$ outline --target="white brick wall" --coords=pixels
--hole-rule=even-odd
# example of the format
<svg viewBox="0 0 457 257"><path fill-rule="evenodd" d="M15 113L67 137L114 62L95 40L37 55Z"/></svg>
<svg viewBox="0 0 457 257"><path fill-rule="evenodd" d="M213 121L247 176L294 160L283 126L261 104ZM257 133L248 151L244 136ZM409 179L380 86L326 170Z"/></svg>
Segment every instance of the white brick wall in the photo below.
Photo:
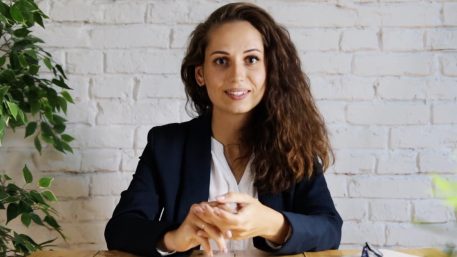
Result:
<svg viewBox="0 0 457 257"><path fill-rule="evenodd" d="M279 22L287 27L302 59L303 69L310 75L312 91L328 125L337 160L327 173L329 188L344 220L342 248L358 247L365 241L388 247L404 247L441 246L456 239L455 215L441 200L443 196L435 191L429 175L436 173L457 181L457 160L450 158L457 147L457 5L454 0L359 0L296 1L292 0L251 0L267 9ZM102 1L80 0L42 0L39 4L51 18L45 29L35 28L36 33L46 41L45 46L67 70L76 104L68 107L69 133L75 136L74 153L63 156L46 148L41 156L34 152L31 140L23 140L23 128L15 134L8 132L0 153L0 168L18 179L25 161L37 176L45 174L55 176L54 190L60 199L56 207L60 212L60 220L69 239L69 245L60 242L62 247L95 249L104 249L103 229L122 191L127 187L146 142L147 133L151 126L190 119L184 110L185 98L179 73L187 39L194 26L227 0L164 1L160 0ZM48 232L32 228L39 241L47 238ZM424 222L428 225L417 225L416 221Z"/></svg>

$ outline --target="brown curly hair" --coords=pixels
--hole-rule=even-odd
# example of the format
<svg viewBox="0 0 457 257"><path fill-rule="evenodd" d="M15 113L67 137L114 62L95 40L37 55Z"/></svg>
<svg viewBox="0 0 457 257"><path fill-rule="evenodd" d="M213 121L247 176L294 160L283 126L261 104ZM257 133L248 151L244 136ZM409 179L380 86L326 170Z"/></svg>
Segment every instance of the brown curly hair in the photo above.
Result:
<svg viewBox="0 0 457 257"><path fill-rule="evenodd" d="M255 108L251 119L244 128L240 138L251 154L255 153L251 168L253 172L257 190L261 193L277 193L287 189L304 177L311 178L318 169L314 166L322 164L324 171L328 167L333 157L324 121L317 108L312 97L307 77L301 70L301 64L295 47L290 38L288 31L283 27L277 24L266 11L252 4L246 3L230 3L219 8L210 15L205 22L199 24L191 34L189 44L181 68L181 76L185 86L188 105L190 101L198 115L211 115L212 105L205 87L199 87L195 77L195 67L203 64L209 35L212 29L224 23L232 21L247 21L261 33L264 46L267 73L266 86L266 91L262 100Z"/></svg>

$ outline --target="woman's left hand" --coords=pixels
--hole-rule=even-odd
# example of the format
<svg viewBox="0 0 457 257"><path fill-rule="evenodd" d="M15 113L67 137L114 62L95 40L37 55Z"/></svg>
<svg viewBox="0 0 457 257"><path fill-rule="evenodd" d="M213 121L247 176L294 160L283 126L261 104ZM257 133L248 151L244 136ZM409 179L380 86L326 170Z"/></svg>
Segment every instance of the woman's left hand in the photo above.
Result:
<svg viewBox="0 0 457 257"><path fill-rule="evenodd" d="M290 228L290 226L282 214L271 208L264 205L254 198L244 193L230 192L216 199L217 201L202 205L204 211L197 215L204 221L218 227L226 236L236 240L251 238L257 236L263 237L273 243L282 244ZM236 202L236 212L231 211L229 206Z"/></svg>

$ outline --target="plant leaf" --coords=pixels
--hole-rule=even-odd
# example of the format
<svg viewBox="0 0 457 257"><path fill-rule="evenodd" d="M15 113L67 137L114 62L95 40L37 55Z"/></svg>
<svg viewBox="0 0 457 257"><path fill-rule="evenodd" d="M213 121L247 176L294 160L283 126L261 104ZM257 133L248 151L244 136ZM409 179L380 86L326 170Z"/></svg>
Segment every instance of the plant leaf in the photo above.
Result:
<svg viewBox="0 0 457 257"><path fill-rule="evenodd" d="M39 186L43 188L49 188L51 186L52 182L54 179L51 177L44 177L40 178L39 182Z"/></svg>
<svg viewBox="0 0 457 257"><path fill-rule="evenodd" d="M30 214L32 221L33 219L33 222L39 225L44 225L41 219L37 214L33 213Z"/></svg>
<svg viewBox="0 0 457 257"><path fill-rule="evenodd" d="M56 197L51 191L47 190L42 192L41 193L41 194L46 200L51 201L57 201L57 198Z"/></svg>
<svg viewBox="0 0 457 257"><path fill-rule="evenodd" d="M23 176L27 184L31 183L33 181L33 177L30 171L27 166L26 164L23 169Z"/></svg>
<svg viewBox="0 0 457 257"><path fill-rule="evenodd" d="M26 227L30 227L29 226L31 222L31 217L29 213L24 213L21 215L21 219L22 225L23 223Z"/></svg>
<svg viewBox="0 0 457 257"><path fill-rule="evenodd" d="M19 215L18 211L18 207L17 204L13 203L10 203L7 208L7 220L6 224L10 223L8 222L14 219Z"/></svg>
<svg viewBox="0 0 457 257"><path fill-rule="evenodd" d="M17 117L18 112L19 108L15 103L8 101L6 101L8 107L10 111L10 112L14 119L18 118Z"/></svg>
<svg viewBox="0 0 457 257"><path fill-rule="evenodd" d="M36 149L37 149L40 154L41 154L41 152L42 148L41 143L38 136L36 136L34 140L34 144Z"/></svg>
<svg viewBox="0 0 457 257"><path fill-rule="evenodd" d="M37 127L37 123L35 122L29 122L31 123L27 124L26 128L26 132L25 137L26 138L31 135L35 133Z"/></svg>
<svg viewBox="0 0 457 257"><path fill-rule="evenodd" d="M60 226L55 219L51 216L47 215L44 219L44 221L50 225L52 227L56 229L59 229L60 227Z"/></svg>

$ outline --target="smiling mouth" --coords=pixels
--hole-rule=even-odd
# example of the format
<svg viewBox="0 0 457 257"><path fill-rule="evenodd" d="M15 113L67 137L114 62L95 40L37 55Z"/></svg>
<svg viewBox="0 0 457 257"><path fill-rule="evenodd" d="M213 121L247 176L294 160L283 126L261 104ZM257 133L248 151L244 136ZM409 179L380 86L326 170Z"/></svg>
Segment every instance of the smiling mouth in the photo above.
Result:
<svg viewBox="0 0 457 257"><path fill-rule="evenodd" d="M235 98L242 97L246 95L251 92L251 90L245 89L229 89L224 91L228 96L235 97Z"/></svg>

